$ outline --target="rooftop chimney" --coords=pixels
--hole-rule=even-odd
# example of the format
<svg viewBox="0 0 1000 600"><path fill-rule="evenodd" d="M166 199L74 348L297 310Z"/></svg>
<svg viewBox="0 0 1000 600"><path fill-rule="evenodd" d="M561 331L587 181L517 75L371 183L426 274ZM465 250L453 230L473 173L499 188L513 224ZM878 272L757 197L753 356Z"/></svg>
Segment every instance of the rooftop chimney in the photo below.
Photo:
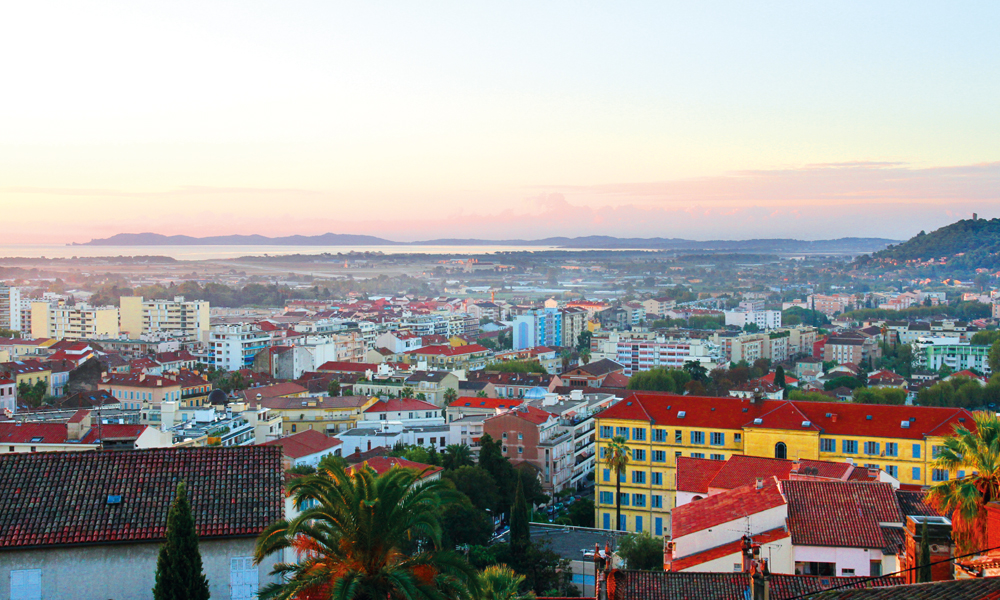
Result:
<svg viewBox="0 0 1000 600"><path fill-rule="evenodd" d="M762 477L757 477L756 480L756 489L760 490L761 489L763 488L764 484L764 478Z"/></svg>

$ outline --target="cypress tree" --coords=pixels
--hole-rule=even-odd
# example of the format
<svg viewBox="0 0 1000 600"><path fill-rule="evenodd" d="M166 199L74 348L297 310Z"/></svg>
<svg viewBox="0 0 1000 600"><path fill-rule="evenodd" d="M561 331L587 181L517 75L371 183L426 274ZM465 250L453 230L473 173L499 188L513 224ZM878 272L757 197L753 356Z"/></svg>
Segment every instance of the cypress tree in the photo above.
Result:
<svg viewBox="0 0 1000 600"><path fill-rule="evenodd" d="M786 381L784 368L780 365L775 368L774 385L783 389L786 387Z"/></svg>
<svg viewBox="0 0 1000 600"><path fill-rule="evenodd" d="M175 498L168 513L166 541L161 548L158 558L155 585L153 589L154 600L208 600L210 596L207 578L202 571L202 564L194 522L186 492L186 485L183 481L178 484Z"/></svg>
<svg viewBox="0 0 1000 600"><path fill-rule="evenodd" d="M512 548L521 552L530 545L530 536L529 513L523 490L523 486L519 477L510 521L510 538Z"/></svg>
<svg viewBox="0 0 1000 600"><path fill-rule="evenodd" d="M918 582L923 583L932 581L928 527L926 519L922 522L921 531L921 538L920 542L918 577Z"/></svg>

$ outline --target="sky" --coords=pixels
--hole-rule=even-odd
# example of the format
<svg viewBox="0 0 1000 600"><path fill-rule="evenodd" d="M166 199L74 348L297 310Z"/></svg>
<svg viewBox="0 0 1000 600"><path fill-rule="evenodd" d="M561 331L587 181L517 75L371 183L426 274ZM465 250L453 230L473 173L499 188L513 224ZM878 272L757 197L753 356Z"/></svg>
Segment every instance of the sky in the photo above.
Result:
<svg viewBox="0 0 1000 600"><path fill-rule="evenodd" d="M100 2L10 2L0 10L0 215L7 243L68 243L128 232L196 235L359 233L406 241L451 237L505 239L587 235L704 239L881 237L901 239L977 214L1000 218L1000 2L876 2L520 2L242 1Z"/></svg>

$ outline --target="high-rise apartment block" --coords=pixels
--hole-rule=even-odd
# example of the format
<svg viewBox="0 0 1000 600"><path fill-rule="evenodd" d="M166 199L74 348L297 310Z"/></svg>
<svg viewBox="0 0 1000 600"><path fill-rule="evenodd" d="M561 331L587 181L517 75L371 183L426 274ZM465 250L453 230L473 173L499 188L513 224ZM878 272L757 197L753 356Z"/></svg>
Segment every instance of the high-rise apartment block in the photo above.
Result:
<svg viewBox="0 0 1000 600"><path fill-rule="evenodd" d="M164 337L186 342L203 342L210 328L209 319L210 307L208 301L186 301L183 296L177 296L171 300L161 299L146 300L139 296L122 296L120 300L121 332L134 339L156 334Z"/></svg>
<svg viewBox="0 0 1000 600"><path fill-rule="evenodd" d="M521 350L541 346L559 346L563 343L562 330L562 314L557 308L534 309L516 317L513 329L513 350Z"/></svg>
<svg viewBox="0 0 1000 600"><path fill-rule="evenodd" d="M31 303L31 335L35 338L50 338L76 340L85 339L100 339L117 338L119 334L119 308L109 306L103 307L96 307L83 303L68 305L45 301L37 301Z"/></svg>
<svg viewBox="0 0 1000 600"><path fill-rule="evenodd" d="M0 283L0 329L6 329L16 331L21 331L21 299L20 288Z"/></svg>

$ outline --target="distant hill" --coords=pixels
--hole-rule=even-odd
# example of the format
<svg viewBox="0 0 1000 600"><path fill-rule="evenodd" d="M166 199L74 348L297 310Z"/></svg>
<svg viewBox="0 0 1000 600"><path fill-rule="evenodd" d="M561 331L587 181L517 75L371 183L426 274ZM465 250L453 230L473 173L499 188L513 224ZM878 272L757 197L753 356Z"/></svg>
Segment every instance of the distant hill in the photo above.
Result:
<svg viewBox="0 0 1000 600"><path fill-rule="evenodd" d="M963 263L981 261L985 267L998 262L996 255L1000 250L1000 219L968 219L959 221L928 233L922 231L909 240L872 254L872 260L878 262L889 260L899 262L947 258L950 262L961 258Z"/></svg>
<svg viewBox="0 0 1000 600"><path fill-rule="evenodd" d="M431 245L444 246L545 246L572 249L641 249L691 251L715 251L769 253L868 253L883 249L896 241L879 238L844 238L832 240L807 241L792 239L771 239L698 241L675 238L621 238L610 236L554 237L535 240L511 239L504 240L464 239L438 239L407 243L393 241L373 236L329 233L315 236L301 236L269 237L258 235L213 236L200 238L180 235L168 236L152 233L119 234L103 239L96 239L81 245L122 246L194 245L325 246Z"/></svg>

